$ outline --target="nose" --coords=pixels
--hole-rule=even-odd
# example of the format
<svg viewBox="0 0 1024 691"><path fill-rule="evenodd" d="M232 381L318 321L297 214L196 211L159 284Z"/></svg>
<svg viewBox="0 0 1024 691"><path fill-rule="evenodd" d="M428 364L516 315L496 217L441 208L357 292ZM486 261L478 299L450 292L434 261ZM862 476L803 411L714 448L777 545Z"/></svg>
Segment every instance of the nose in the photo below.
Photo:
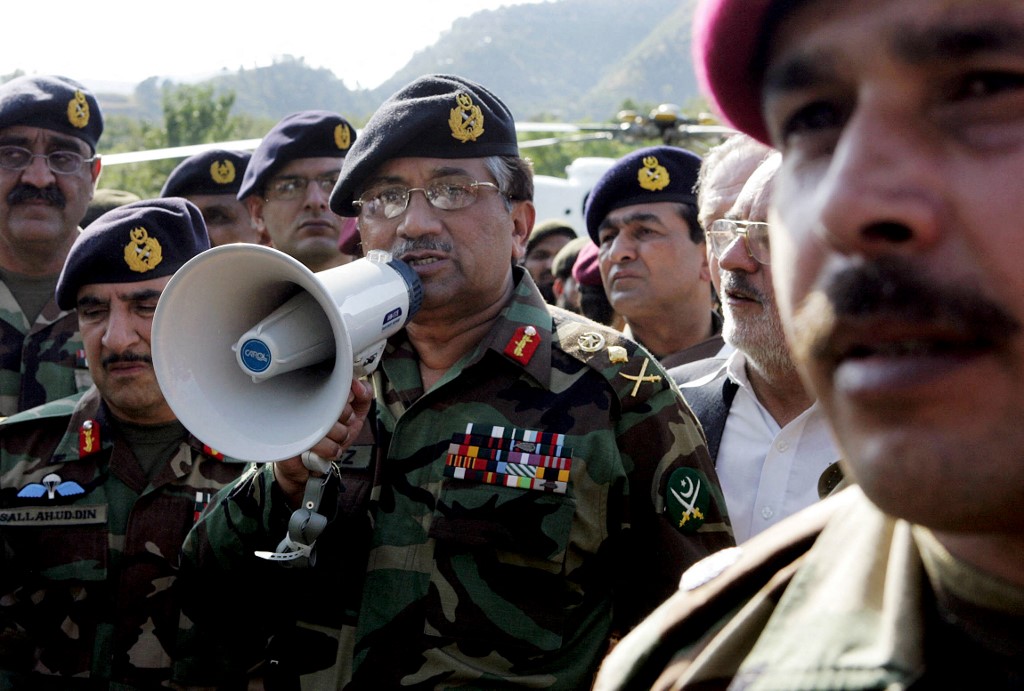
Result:
<svg viewBox="0 0 1024 691"><path fill-rule="evenodd" d="M415 237L427 234L435 234L440 232L442 225L436 209L431 205L422 189L411 189L406 209L399 218L398 233L404 237Z"/></svg>
<svg viewBox="0 0 1024 691"><path fill-rule="evenodd" d="M821 223L815 231L823 240L845 254L875 255L894 252L919 253L939 240L940 221L944 216L942 209L943 168L933 137L928 136L919 118L900 111L899 107L868 101L859 104L843 128L819 186L816 202Z"/></svg>
<svg viewBox="0 0 1024 691"><path fill-rule="evenodd" d="M323 189L316 179L309 181L306 187L305 201L308 206L315 208L326 209L329 205L330 192Z"/></svg>
<svg viewBox="0 0 1024 691"><path fill-rule="evenodd" d="M138 332L134 327L131 319L126 314L112 308L107 323L102 339L102 345L107 349L116 353L121 353L126 351L133 345L139 342L140 338Z"/></svg>
<svg viewBox="0 0 1024 691"><path fill-rule="evenodd" d="M636 244L625 232L619 232L610 242L602 247L604 253L610 261L617 264L632 261L637 257Z"/></svg>
<svg viewBox="0 0 1024 691"><path fill-rule="evenodd" d="M759 268L761 264L753 258L748 250L747 241L745 237L741 235L737 235L735 239L727 246L718 260L720 268L727 271L734 271L748 273L755 273Z"/></svg>
<svg viewBox="0 0 1024 691"><path fill-rule="evenodd" d="M56 174L49 169L47 161L45 157L40 155L35 155L29 163L28 167L21 172L21 181L41 189L51 186L56 183Z"/></svg>

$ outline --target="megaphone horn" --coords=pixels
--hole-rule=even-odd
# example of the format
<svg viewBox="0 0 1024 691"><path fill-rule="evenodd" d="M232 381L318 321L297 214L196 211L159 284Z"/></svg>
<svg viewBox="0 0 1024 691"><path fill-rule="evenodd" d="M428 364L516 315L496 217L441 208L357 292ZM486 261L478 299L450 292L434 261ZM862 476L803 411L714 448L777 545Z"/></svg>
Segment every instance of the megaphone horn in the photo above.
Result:
<svg viewBox="0 0 1024 691"><path fill-rule="evenodd" d="M182 424L203 443L229 457L243 461L272 462L296 456L323 439L346 405L353 377L366 375L377 366L387 338L400 330L419 308L423 290L415 271L386 252L373 250L364 258L315 274L295 259L275 249L253 244L230 244L204 251L182 266L165 286L154 316L151 345L155 372L166 401Z"/></svg>

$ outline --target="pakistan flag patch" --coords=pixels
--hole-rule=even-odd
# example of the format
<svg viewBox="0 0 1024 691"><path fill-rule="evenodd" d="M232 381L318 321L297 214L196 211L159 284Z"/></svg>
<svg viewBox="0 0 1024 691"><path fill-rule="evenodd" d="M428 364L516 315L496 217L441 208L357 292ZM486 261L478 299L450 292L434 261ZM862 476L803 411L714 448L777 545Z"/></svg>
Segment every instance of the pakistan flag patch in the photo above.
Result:
<svg viewBox="0 0 1024 691"><path fill-rule="evenodd" d="M704 524L706 514L709 508L711 499L707 478L698 470L691 468L678 468L671 474L666 491L666 509L672 521L681 532L694 532Z"/></svg>

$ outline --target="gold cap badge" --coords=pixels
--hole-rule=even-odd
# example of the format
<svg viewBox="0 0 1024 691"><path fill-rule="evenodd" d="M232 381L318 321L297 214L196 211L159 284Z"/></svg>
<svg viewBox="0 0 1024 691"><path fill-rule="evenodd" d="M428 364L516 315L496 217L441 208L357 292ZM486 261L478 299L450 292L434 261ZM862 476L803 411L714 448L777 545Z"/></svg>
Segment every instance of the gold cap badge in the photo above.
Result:
<svg viewBox="0 0 1024 691"><path fill-rule="evenodd" d="M76 90L73 98L68 103L67 110L68 122L75 127L80 129L85 127L89 124L90 114L89 105L85 96L80 90Z"/></svg>
<svg viewBox="0 0 1024 691"><path fill-rule="evenodd" d="M656 157L652 156L643 157L642 166L638 172L638 181L641 188L650 191L660 191L669 185L670 181L670 177L667 169L660 165Z"/></svg>
<svg viewBox="0 0 1024 691"><path fill-rule="evenodd" d="M471 96L465 93L458 93L456 97L457 106L450 111L449 125L454 138L464 143L474 141L484 133L484 117L481 109L473 103Z"/></svg>
<svg viewBox="0 0 1024 691"><path fill-rule="evenodd" d="M349 128L346 124L340 124L335 127L334 134L334 139L338 148L342 150L347 150L351 144L351 132Z"/></svg>
<svg viewBox="0 0 1024 691"><path fill-rule="evenodd" d="M132 271L143 273L153 269L162 262L162 248L156 238L149 237L148 232L144 227L135 227L130 232L130 240L124 250L124 258L127 265Z"/></svg>
<svg viewBox="0 0 1024 691"><path fill-rule="evenodd" d="M221 161L215 161L211 164L210 169L211 178L215 183L222 184L229 184L233 182L236 176L236 170L232 161L226 159Z"/></svg>

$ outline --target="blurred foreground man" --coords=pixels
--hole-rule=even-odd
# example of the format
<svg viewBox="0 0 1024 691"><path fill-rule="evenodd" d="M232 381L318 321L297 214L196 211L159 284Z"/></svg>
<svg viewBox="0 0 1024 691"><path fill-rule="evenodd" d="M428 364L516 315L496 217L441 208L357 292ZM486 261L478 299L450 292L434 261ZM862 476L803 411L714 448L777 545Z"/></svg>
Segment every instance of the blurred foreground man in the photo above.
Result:
<svg viewBox="0 0 1024 691"><path fill-rule="evenodd" d="M32 76L19 77L0 85L0 415L8 415L87 389L90 384L75 311L61 309L53 302L54 288L68 252L79 233L79 225L92 198L102 165L95 149L103 130L103 119L97 100L84 86L63 76Z"/></svg>
<svg viewBox="0 0 1024 691"><path fill-rule="evenodd" d="M701 5L695 23L700 75L727 121L782 151L784 162L776 180L770 235L774 278L783 321L801 371L827 413L856 485L684 576L682 590L620 644L603 667L599 688L1004 689L1024 688L1024 444L1024 278L1022 274L1024 207L1024 5L1017 0L859 0L854 2L711 0Z"/></svg>
<svg viewBox="0 0 1024 691"><path fill-rule="evenodd" d="M364 249L384 250L413 267L423 284L422 306L404 330L391 339L372 381L375 401L366 435L342 438L341 459L323 492L332 517L316 544L317 558L304 570L257 559L253 552L273 549L306 485L292 461L257 468L218 500L189 536L181 577L187 599L182 634L188 650L177 669L179 682L221 688L255 677L284 688L350 689L437 688L587 688L608 646L674 590L683 569L695 559L733 543L713 470L697 424L668 377L647 352L618 333L547 304L520 262L534 218L532 170L519 154L513 117L501 100L479 84L451 75L429 75L397 91L371 118L347 158L330 204L337 213L357 217ZM351 421L366 417L368 408L353 404ZM352 393L357 405L365 385L357 381Z"/></svg>
<svg viewBox="0 0 1024 691"><path fill-rule="evenodd" d="M131 203L104 214L83 231L68 256L56 290L57 304L64 310L77 310L94 387L85 393L55 401L6 419L0 429L0 688L38 690L156 688L169 680L179 618L177 595L173 588L183 538L214 493L241 473L243 465L225 462L187 432L167 405L153 372L150 347L153 315L162 290L178 267L210 245L198 209L179 198Z"/></svg>

